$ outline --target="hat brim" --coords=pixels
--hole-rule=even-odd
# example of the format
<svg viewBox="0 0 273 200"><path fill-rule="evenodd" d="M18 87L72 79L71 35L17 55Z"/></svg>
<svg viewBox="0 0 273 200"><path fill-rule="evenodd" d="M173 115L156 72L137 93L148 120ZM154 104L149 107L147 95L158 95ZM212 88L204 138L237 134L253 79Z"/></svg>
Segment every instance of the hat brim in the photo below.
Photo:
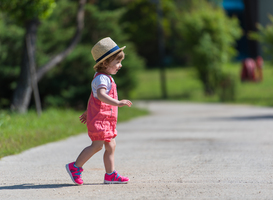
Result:
<svg viewBox="0 0 273 200"><path fill-rule="evenodd" d="M95 64L93 68L94 68L98 65L104 61L108 58L117 53L120 51L121 51L127 47L125 46L124 46L120 48L106 56L101 60L97 63Z"/></svg>

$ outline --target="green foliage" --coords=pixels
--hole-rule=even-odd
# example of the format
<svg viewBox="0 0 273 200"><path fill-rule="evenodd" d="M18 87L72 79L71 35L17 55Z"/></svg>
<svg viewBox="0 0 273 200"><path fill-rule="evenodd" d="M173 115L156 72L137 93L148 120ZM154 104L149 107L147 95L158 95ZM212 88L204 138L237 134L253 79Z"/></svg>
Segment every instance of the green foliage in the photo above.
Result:
<svg viewBox="0 0 273 200"><path fill-rule="evenodd" d="M162 19L162 25L164 33L165 52L166 56L164 61L166 65L173 64L184 65L188 61L188 57L185 53L191 45L185 45L185 43L189 43L184 35L185 30L184 23L184 17L193 15L194 19L186 19L193 28L188 30L186 34L188 35L193 34L191 41L195 41L196 37L199 37L197 42L202 43L203 47L196 49L200 54L204 54L207 50L211 50L215 53L209 57L214 58L219 49L223 52L227 52L220 55L221 59L226 60L233 55L235 51L234 48L230 48L230 46L235 44L235 39L240 36L239 24L237 19L229 19L226 17L224 12L220 7L216 8L210 6L211 4L203 0L199 1L185 0L181 1L175 0L171 1L167 0L160 0L163 14ZM126 33L129 35L129 39L136 44L137 52L146 59L148 66L158 66L160 60L158 54L158 14L156 1L138 0L128 2L124 15L121 19L124 24ZM216 0L212 0L213 4L219 5L220 1ZM195 34L195 28L200 32ZM215 42L218 46L214 47Z"/></svg>
<svg viewBox="0 0 273 200"><path fill-rule="evenodd" d="M12 96L12 93L15 88L16 84L16 80L19 74L21 58L22 56L22 39L24 35L24 29L8 22L8 21L2 14L0 17L0 88L1 86L0 93L0 107L8 107L10 104L10 100Z"/></svg>
<svg viewBox="0 0 273 200"><path fill-rule="evenodd" d="M222 76L221 73L221 65L226 62L236 54L236 51L234 47L237 39L241 36L241 30L237 18L228 18L220 7L215 7L205 1L194 1L192 8L188 11L184 11L176 25L180 36L184 42L178 45L177 48L180 52L185 50L190 57L193 65L196 67L198 75L204 86L204 90L206 94L213 94L217 87Z"/></svg>
<svg viewBox="0 0 273 200"><path fill-rule="evenodd" d="M97 5L87 4L85 8L85 26L81 41L67 58L61 63L50 71L39 83L40 96L44 107L51 106L67 107L71 106L80 109L85 109L91 90L91 83L94 73L93 66L95 62L92 57L91 52L92 46L99 40L105 37L109 36L120 46L126 46L125 51L126 56L122 68L114 78L118 86L118 90L120 98L124 97L129 98L131 92L136 86L137 81L136 75L143 67L145 63L137 54L133 43L128 41L128 35L124 34L122 26L119 22L124 12L123 8L112 10L102 10ZM57 8L47 19L42 21L38 29L36 53L36 65L41 66L49 61L51 57L64 50L68 45L76 29L75 25L76 23L77 2L68 0L57 1ZM0 85L5 85L4 89L1 88L0 95L1 93L0 107L4 108L9 106L12 95L19 73L22 56L22 51L24 32L22 28L11 23L9 19L3 14L0 23L0 41L1 45L0 49L1 53L0 60Z"/></svg>
<svg viewBox="0 0 273 200"><path fill-rule="evenodd" d="M126 7L125 13L121 19L121 23L123 23L125 32L129 35L129 39L136 44L137 51L139 55L144 56L149 66L159 66L158 45L158 17L156 4L151 1L143 0L136 0L130 2ZM176 14L176 7L175 2L167 0L161 0L161 6L163 13L162 26L164 30L164 34L167 51L167 54L171 53L174 41L175 35L173 35L172 24L174 18Z"/></svg>
<svg viewBox="0 0 273 200"><path fill-rule="evenodd" d="M81 109L85 108L91 89L90 84L94 74L93 66L95 63L90 52L93 45L102 38L109 36L120 46L126 46L125 51L126 56L123 62L123 67L114 78L117 83L120 98L129 98L137 93L133 91L137 84L137 74L145 65L144 60L136 52L145 57L148 64L158 65L157 10L153 1L141 0L107 0L103 1L97 1L93 4L89 1L85 8L85 27L81 41L70 55L61 63L47 74L39 83L39 88L43 106L54 106L67 107L71 106ZM167 58L171 61L181 64L188 57L192 58L193 63L198 71L199 77L203 82L206 92L225 90L218 85L225 79L220 66L236 54L234 49L235 39L239 37L241 32L236 18L228 19L220 8L214 7L199 0L199 5L190 6L193 1L189 0L182 1L176 0L172 1L166 0L160 0L163 12L163 19L162 23L164 31ZM66 48L76 29L75 25L77 8L77 1L71 0L56 0L56 9L42 22L38 29L36 58L37 66L42 66L58 53ZM0 89L0 107L9 107L12 91L16 85L16 79L18 78L21 62L24 30L13 24L15 22L1 13L0 30L0 86L5 85L4 89ZM17 6L23 6L22 2L30 2L34 10L52 11L55 4L53 0L48 1L42 0L37 1L23 0L15 6L19 13L14 12L14 16L24 13L23 19L32 12L27 13L23 10L18 10ZM9 2L5 0L0 3L2 9L4 5L14 5L15 0ZM44 2L51 5L51 10L46 6L41 6ZM229 83L231 92L233 86ZM39 9L34 6L40 5Z"/></svg>
<svg viewBox="0 0 273 200"><path fill-rule="evenodd" d="M273 16L271 15L267 16L269 17L271 23L264 27L260 24L257 25L258 31L259 32L251 32L249 33L249 37L254 40L256 40L262 43L264 52L270 56L270 57L272 61L273 47Z"/></svg>
<svg viewBox="0 0 273 200"><path fill-rule="evenodd" d="M101 10L97 5L87 4L85 8L85 27L81 41L69 56L46 76L39 84L41 94L44 100L44 105L65 106L72 106L81 109L85 109L91 90L91 82L95 72L93 68L95 64L91 54L91 48L96 42L105 37L109 36L120 46L126 46L125 51L126 56L122 68L114 78L118 86L119 98L130 98L130 92L136 85L137 80L135 75L144 65L143 60L136 54L133 43L127 41L127 36L120 27L119 21L124 11L123 9L109 10ZM62 50L68 45L67 41L71 38L75 30L75 15L77 6L75 1L61 1L57 3L58 9L55 10L50 18L41 24L38 35L37 54L37 61L40 66L50 59L52 55L56 54Z"/></svg>
<svg viewBox="0 0 273 200"><path fill-rule="evenodd" d="M24 25L25 22L29 20L36 19L44 19L48 17L53 11L56 5L55 0L1 0L0 5L0 10L8 14L19 23Z"/></svg>
<svg viewBox="0 0 273 200"><path fill-rule="evenodd" d="M148 1L144 0L137 0L131 2L127 7L126 11L120 21L124 24L125 32L129 35L129 39L137 44L138 53L142 56L146 57L149 65L152 62L156 62L157 54L158 51L156 50L157 44L157 28L156 9L155 5ZM151 57L153 59L151 62Z"/></svg>

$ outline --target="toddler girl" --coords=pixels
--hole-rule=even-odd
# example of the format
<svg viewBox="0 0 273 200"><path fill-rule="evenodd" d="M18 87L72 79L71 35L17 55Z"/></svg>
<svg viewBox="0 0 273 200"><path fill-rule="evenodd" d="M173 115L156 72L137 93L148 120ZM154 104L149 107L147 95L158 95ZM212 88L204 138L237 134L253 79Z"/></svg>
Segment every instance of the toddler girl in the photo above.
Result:
<svg viewBox="0 0 273 200"><path fill-rule="evenodd" d="M126 47L119 48L115 42L109 37L100 40L97 44L95 44L91 51L93 57L96 62L94 68L96 72L91 85L92 91L88 103L87 110L80 116L80 120L83 124L87 123L88 134L92 141L92 144L83 150L75 161L66 165L66 168L73 182L82 186L83 182L81 178L81 174L83 170L82 166L96 153L101 150L104 145L105 149L103 158L106 174L105 172L104 183L128 183L129 178L121 176L115 171L114 162L114 154L116 145L115 138L117 135L116 127L117 119L118 107L126 106L131 107L132 102L128 100L118 100L116 85L111 75L115 75L122 66L121 62L124 58L124 54L123 49Z"/></svg>

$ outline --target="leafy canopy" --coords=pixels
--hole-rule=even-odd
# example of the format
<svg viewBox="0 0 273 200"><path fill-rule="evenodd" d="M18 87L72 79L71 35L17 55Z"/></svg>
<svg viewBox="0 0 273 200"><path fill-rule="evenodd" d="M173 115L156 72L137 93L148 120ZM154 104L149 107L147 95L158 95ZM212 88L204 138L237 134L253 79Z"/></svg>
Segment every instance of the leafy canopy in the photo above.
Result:
<svg viewBox="0 0 273 200"><path fill-rule="evenodd" d="M0 10L10 15L17 23L21 24L25 22L26 21L33 19L39 19L41 20L47 18L53 11L56 5L55 0L1 0L0 3Z"/></svg>

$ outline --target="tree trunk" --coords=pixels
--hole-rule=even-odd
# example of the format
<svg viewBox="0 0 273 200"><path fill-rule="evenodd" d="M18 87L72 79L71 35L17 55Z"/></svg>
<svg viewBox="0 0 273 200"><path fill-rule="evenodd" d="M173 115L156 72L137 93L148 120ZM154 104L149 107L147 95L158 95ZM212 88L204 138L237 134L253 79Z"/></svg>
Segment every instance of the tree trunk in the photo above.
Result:
<svg viewBox="0 0 273 200"><path fill-rule="evenodd" d="M32 89L34 94L35 103L36 107L36 111L39 117L41 115L42 111L40 98L38 84L37 85L36 69L35 58L34 54L35 50L33 47L34 47L32 44L32 38L28 37L26 41L27 47L27 49L29 61L30 70L31 78Z"/></svg>
<svg viewBox="0 0 273 200"><path fill-rule="evenodd" d="M33 56L35 59L35 45L36 41L37 29L39 24L37 20L32 20L27 24L26 31L26 35L24 39L24 46L23 57L20 74L16 89L15 89L12 101L11 109L18 112L23 113L27 112L28 108L31 98L32 88L31 81L30 64L26 47L26 38L32 38L32 48L34 49ZM37 82L51 69L59 63L72 51L80 40L82 31L84 27L84 5L86 4L86 0L79 0L79 6L77 14L77 29L75 34L71 40L71 42L67 48L62 52L51 59L48 63L38 69L36 74Z"/></svg>
<svg viewBox="0 0 273 200"><path fill-rule="evenodd" d="M32 90L31 81L30 64L28 56L26 40L27 37L32 38L31 45L32 43L32 48L36 49L35 48L36 39L38 26L39 26L39 20L35 19L30 21L26 24L26 33L24 39L23 55L22 60L21 69L19 79L17 83L17 86L14 92L12 102L11 109L20 113L25 113L27 110L30 102ZM35 51L34 49L33 55L35 58Z"/></svg>
<svg viewBox="0 0 273 200"><path fill-rule="evenodd" d="M164 31L162 23L163 19L163 13L161 3L161 1L159 0L157 2L156 0L157 14L157 21L158 27L157 25L158 33L158 42L159 58L160 64L159 62L160 68L160 79L161 85L162 97L163 99L167 99L166 79L165 60L165 48L164 35Z"/></svg>
<svg viewBox="0 0 273 200"><path fill-rule="evenodd" d="M258 0L254 0L248 1L250 0L244 0L245 9L244 11L246 22L246 30L245 30L247 33L251 31L256 32L257 32L257 25L259 18L259 12L258 14L259 8L258 9L259 3L259 1ZM259 47L258 41L252 40L247 40L248 49L249 53L248 51L250 57L256 59L256 58L259 54L258 45Z"/></svg>

